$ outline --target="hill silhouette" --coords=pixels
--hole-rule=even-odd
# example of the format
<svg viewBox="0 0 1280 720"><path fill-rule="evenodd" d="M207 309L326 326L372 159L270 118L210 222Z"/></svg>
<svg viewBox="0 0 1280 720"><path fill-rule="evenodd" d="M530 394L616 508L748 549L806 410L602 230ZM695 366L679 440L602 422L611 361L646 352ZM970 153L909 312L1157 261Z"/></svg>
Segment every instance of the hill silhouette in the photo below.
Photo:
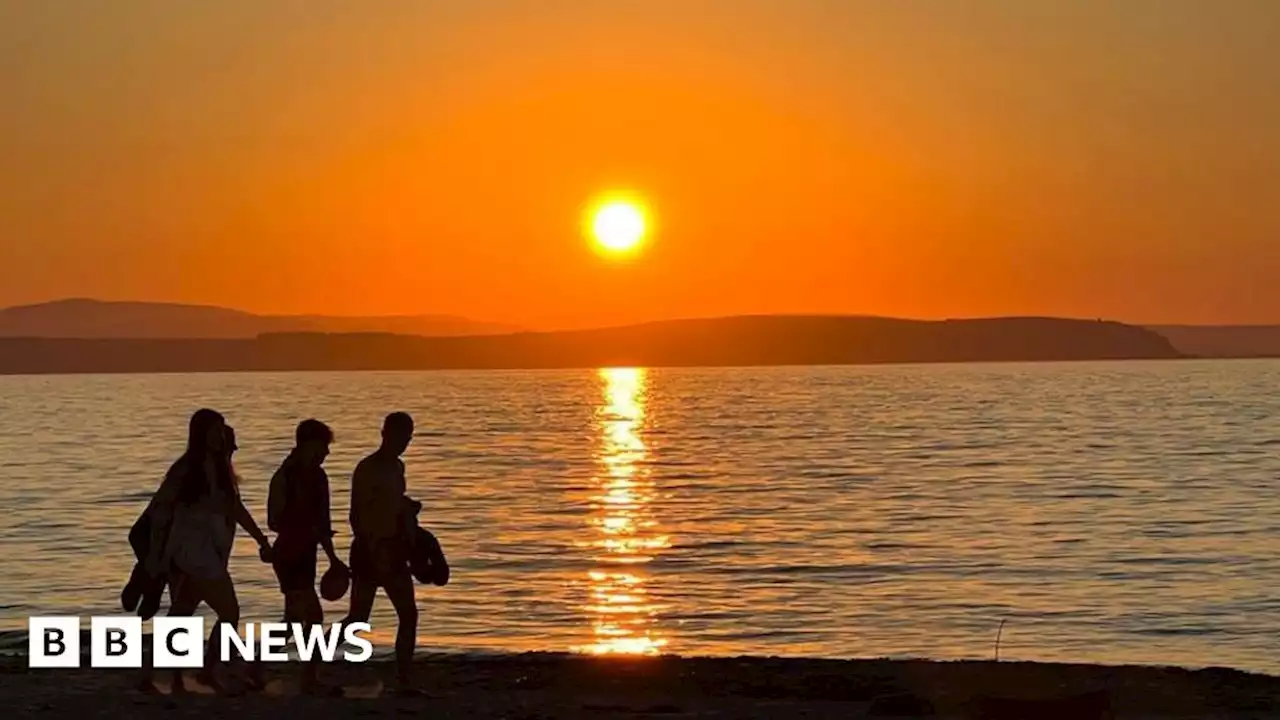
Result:
<svg viewBox="0 0 1280 720"><path fill-rule="evenodd" d="M1280 357L1280 325L1197 326L1185 325L1151 326L1153 330L1168 338L1180 351L1200 357L1229 358Z"/></svg>
<svg viewBox="0 0 1280 720"><path fill-rule="evenodd" d="M265 333L294 332L379 332L439 336L472 335L517 332L521 327L481 322L445 315L423 315L368 317L340 317L316 315L259 315L223 307L147 302L112 302L89 299L69 299L0 309L0 337L170 339L251 339Z"/></svg>
<svg viewBox="0 0 1280 720"><path fill-rule="evenodd" d="M167 339L90 339L0 338L0 373L178 372L235 371L575 368L618 366L724 366L1015 361L1061 361L1103 359L1160 359L1184 357L1164 337L1148 329L1111 322L1042 318L1005 318L929 321L858 317L791 316L750 316L671 321L595 330L452 337L425 337L370 333L272 333L251 340Z"/></svg>

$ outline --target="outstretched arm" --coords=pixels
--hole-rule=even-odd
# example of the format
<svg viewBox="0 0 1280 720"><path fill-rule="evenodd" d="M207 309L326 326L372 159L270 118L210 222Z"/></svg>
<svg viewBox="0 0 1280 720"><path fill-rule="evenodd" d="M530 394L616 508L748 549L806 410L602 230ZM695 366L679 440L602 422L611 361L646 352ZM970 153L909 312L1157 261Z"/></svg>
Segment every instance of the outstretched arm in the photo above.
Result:
<svg viewBox="0 0 1280 720"><path fill-rule="evenodd" d="M265 562L269 560L269 553L272 548L267 537L259 527L241 498L237 497L234 510L236 522L248 532L258 544L260 558Z"/></svg>
<svg viewBox="0 0 1280 720"><path fill-rule="evenodd" d="M268 545L269 541L267 537L257 524L255 520L244 504L242 499L237 498L235 509L235 519L238 524L249 533L260 546Z"/></svg>

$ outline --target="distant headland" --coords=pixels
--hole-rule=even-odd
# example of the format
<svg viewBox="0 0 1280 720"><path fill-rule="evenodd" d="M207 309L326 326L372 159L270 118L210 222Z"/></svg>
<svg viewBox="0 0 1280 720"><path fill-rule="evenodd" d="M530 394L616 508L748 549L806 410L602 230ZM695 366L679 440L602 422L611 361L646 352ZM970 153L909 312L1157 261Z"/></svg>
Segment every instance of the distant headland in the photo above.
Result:
<svg viewBox="0 0 1280 720"><path fill-rule="evenodd" d="M87 336L17 337L1 324L0 351L0 374L477 369L542 369L623 366L735 366L1092 360L1113 359L1175 359L1185 357L1167 338L1149 329L1115 322L1048 318L1000 318L932 321L840 316L742 316L668 321L593 330L546 332L482 332L431 336L385 332L265 332L249 337L208 337L208 326L201 337L159 337L153 327L142 337L127 337L127 327L116 326L125 337L113 337L100 330ZM175 306L163 306L171 326ZM126 309L135 315L148 310L134 305Z"/></svg>
<svg viewBox="0 0 1280 720"><path fill-rule="evenodd" d="M266 333L297 332L343 333L348 332L375 332L430 336L482 335L516 332L525 329L514 325L484 322L446 315L414 315L355 317L312 315L261 315L224 307L154 302L115 301L76 298L0 309L0 337L19 337L101 339L250 339Z"/></svg>

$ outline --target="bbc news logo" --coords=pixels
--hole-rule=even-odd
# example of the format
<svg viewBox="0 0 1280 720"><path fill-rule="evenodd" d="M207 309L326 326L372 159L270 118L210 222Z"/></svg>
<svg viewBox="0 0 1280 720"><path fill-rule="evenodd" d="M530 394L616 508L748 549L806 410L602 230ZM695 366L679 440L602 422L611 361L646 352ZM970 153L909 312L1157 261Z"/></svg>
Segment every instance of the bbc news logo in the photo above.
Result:
<svg viewBox="0 0 1280 720"><path fill-rule="evenodd" d="M230 662L237 657L246 661L285 662L290 658L284 650L292 639L300 660L334 662L342 645L355 647L341 652L344 661L361 663L369 660L373 651L372 643L359 635L372 631L369 623L350 623L341 628L335 625L326 630L320 626L307 627L297 623L248 623L242 633L236 628L222 625L218 640L221 662ZM90 617L90 668L142 668L144 636L142 619L138 617ZM205 620L200 617L157 617L152 620L152 665L156 668L199 668L203 666L206 639ZM69 617L29 617L29 668L78 668L81 663L81 618Z"/></svg>

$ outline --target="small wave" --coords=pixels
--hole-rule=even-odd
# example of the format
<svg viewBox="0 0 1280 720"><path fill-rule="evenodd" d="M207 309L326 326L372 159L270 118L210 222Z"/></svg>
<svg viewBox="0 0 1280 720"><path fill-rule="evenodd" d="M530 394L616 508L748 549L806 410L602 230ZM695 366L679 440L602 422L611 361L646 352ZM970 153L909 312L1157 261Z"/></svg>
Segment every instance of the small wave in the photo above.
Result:
<svg viewBox="0 0 1280 720"><path fill-rule="evenodd" d="M0 651L4 651L14 649L20 649L24 651L27 649L29 633L25 630L9 630L5 631L0 631Z"/></svg>
<svg viewBox="0 0 1280 720"><path fill-rule="evenodd" d="M683 549L692 551L705 550L715 550L733 548L740 548L747 545L752 545L759 544L748 541L732 540L727 541L711 541L682 543L677 546Z"/></svg>
<svg viewBox="0 0 1280 720"><path fill-rule="evenodd" d="M1183 627L1161 627L1143 628L1132 631L1135 635L1158 637L1195 636L1204 636L1229 634L1221 628L1187 626Z"/></svg>
<svg viewBox="0 0 1280 720"><path fill-rule="evenodd" d="M153 491L138 490L140 491L136 491L123 493L117 496L113 502L129 501L150 500L154 495Z"/></svg>
<svg viewBox="0 0 1280 720"><path fill-rule="evenodd" d="M1049 497L1053 499L1118 499L1124 496L1116 492L1094 491L1076 491L1050 495Z"/></svg>
<svg viewBox="0 0 1280 720"><path fill-rule="evenodd" d="M703 570L709 574L738 575L785 575L839 576L843 578L866 577L897 574L903 575L920 569L916 567L897 564L869 564L842 564L826 565L808 564L737 567L728 567Z"/></svg>
<svg viewBox="0 0 1280 720"><path fill-rule="evenodd" d="M1112 559L1113 563L1127 565L1143 565L1141 564L1178 566L1191 565L1207 565L1221 563L1223 558L1211 558L1180 556L1147 556L1143 557L1123 557Z"/></svg>

